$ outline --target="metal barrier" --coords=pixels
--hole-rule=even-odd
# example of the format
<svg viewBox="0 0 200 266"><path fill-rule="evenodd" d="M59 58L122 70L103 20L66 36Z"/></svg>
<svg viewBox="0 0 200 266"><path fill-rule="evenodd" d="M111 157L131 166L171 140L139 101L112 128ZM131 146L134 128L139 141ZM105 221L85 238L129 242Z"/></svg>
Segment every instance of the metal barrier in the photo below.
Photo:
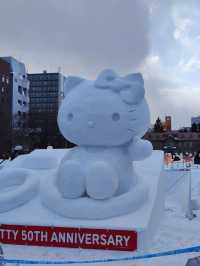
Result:
<svg viewBox="0 0 200 266"><path fill-rule="evenodd" d="M190 220L191 220L197 216L193 213L192 193L191 182L192 174L193 167L194 165L190 162L177 162L170 165L167 165L165 169L167 174L168 180L169 180L170 173L180 172L181 173L179 177L172 183L170 187L167 188L167 192L170 192L174 190L175 189L177 189L178 185L181 186L181 182L185 182L185 189L183 194L185 195L185 201L184 199L185 205L185 216Z"/></svg>

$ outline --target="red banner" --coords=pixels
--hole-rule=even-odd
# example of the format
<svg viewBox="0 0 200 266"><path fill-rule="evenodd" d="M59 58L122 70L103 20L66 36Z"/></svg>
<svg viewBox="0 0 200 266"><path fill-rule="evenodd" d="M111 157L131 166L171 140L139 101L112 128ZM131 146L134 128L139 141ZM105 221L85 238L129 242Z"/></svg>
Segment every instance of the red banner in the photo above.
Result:
<svg viewBox="0 0 200 266"><path fill-rule="evenodd" d="M137 248L137 232L134 231L124 230L96 229L88 228L78 228L60 227L38 226L12 225L2 224L0 227L0 243L16 245L23 245L38 246L53 247L72 248L95 249L109 250L128 251L135 251Z"/></svg>

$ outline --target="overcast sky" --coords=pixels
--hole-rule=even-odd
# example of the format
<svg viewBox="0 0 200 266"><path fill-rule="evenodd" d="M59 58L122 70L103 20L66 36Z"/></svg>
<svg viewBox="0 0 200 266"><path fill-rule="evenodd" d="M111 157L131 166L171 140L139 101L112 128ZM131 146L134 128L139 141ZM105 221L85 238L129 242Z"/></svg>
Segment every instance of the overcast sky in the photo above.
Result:
<svg viewBox="0 0 200 266"><path fill-rule="evenodd" d="M173 128L190 125L191 116L200 115L200 0L142 0L106 0L0 0L0 56L6 56L11 55L24 62L29 72L40 72L45 69L49 71L58 71L59 66L64 75L77 75L87 78L94 78L104 68L112 68L122 74L141 71L145 79L146 93L151 112L152 122L159 116L163 119L165 115L171 115L173 119Z"/></svg>

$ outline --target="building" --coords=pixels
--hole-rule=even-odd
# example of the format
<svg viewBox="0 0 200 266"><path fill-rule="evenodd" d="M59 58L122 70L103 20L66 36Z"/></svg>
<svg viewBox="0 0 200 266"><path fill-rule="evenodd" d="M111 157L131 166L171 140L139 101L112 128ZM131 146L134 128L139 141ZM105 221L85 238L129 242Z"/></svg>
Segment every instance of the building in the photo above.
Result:
<svg viewBox="0 0 200 266"><path fill-rule="evenodd" d="M180 153L185 152L189 152L194 153L200 151L200 132L182 132L175 130L168 132L160 132L148 131L143 138L149 140L152 144L154 149L157 150L173 150L176 152Z"/></svg>
<svg viewBox="0 0 200 266"><path fill-rule="evenodd" d="M191 125L195 123L196 124L200 124L200 116L196 116L198 117L192 117L191 120Z"/></svg>
<svg viewBox="0 0 200 266"><path fill-rule="evenodd" d="M10 153L12 145L11 137L11 133L12 125L11 127L12 115L12 99L10 75L10 65L6 62L0 58L0 125L0 158L7 158Z"/></svg>
<svg viewBox="0 0 200 266"><path fill-rule="evenodd" d="M50 145L56 148L66 147L68 143L66 141L59 131L57 124L57 116L59 107L64 96L64 92L65 82L66 78L60 73L48 73L45 71L42 73L37 73L29 74L28 76L30 83L30 127L32 131L32 135L33 143L32 149L37 148L45 148Z"/></svg>
<svg viewBox="0 0 200 266"><path fill-rule="evenodd" d="M29 82L26 71L25 65L14 58L12 57L3 57L2 59L8 63L9 63L10 67L11 91L12 89L12 113L14 117L13 122L13 126L14 128L18 128L22 126L22 120L25 120L24 118L28 115L29 111Z"/></svg>
<svg viewBox="0 0 200 266"><path fill-rule="evenodd" d="M165 122L163 123L164 127L164 130L167 131L171 131L172 129L172 125L171 127L172 121L171 116L166 116L165 118Z"/></svg>
<svg viewBox="0 0 200 266"><path fill-rule="evenodd" d="M15 146L20 145L25 149L28 149L28 144L26 140L26 130L28 126L27 122L29 109L29 82L27 78L27 74L26 72L25 65L12 57L0 57L1 65L4 69L1 74L1 97L4 102L2 119L6 120L8 125L6 131L7 131L9 127L9 132L8 136L9 138L6 145L9 149L9 153L11 153ZM3 135L8 133L4 132ZM9 67L9 72L7 71ZM6 74L5 72L6 67Z"/></svg>

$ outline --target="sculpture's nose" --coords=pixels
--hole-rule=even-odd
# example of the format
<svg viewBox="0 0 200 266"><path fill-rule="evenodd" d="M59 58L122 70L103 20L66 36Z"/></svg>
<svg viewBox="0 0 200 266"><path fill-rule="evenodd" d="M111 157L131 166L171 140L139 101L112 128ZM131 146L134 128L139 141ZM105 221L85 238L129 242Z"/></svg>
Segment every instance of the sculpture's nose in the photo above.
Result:
<svg viewBox="0 0 200 266"><path fill-rule="evenodd" d="M94 128L95 124L95 122L91 120L88 121L88 125L90 128Z"/></svg>

